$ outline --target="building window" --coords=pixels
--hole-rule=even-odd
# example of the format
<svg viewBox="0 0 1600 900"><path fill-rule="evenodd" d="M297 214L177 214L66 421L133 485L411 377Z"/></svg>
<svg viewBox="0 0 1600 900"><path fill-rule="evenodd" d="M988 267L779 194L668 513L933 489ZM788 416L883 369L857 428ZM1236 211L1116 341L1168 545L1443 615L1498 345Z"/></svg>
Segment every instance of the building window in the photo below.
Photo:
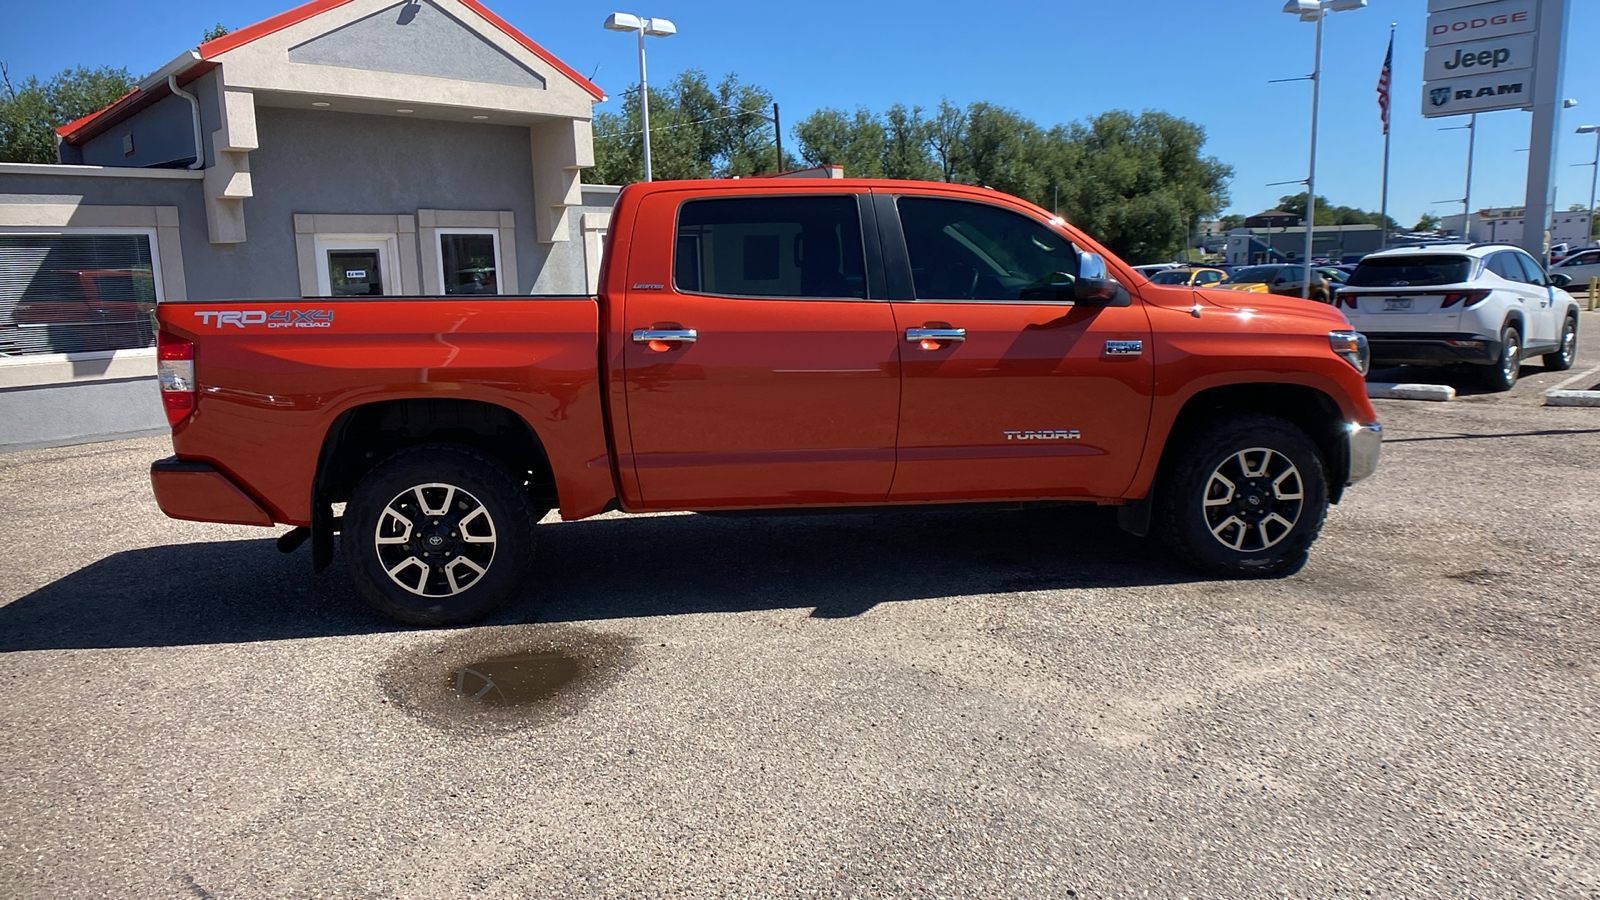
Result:
<svg viewBox="0 0 1600 900"><path fill-rule="evenodd" d="M439 276L444 294L501 294L499 229L475 229L469 230L438 231Z"/></svg>
<svg viewBox="0 0 1600 900"><path fill-rule="evenodd" d="M148 348L155 344L151 314L162 293L153 229L103 232L0 233L0 356L107 351Z"/></svg>
<svg viewBox="0 0 1600 900"><path fill-rule="evenodd" d="M318 296L372 296L399 293L393 268L397 252L397 234L353 235L318 235L313 239L318 262Z"/></svg>
<svg viewBox="0 0 1600 900"><path fill-rule="evenodd" d="M419 209L415 215L421 250L422 292L426 295L495 294L516 294L520 292L517 268L517 248L514 217L510 210L453 210Z"/></svg>
<svg viewBox="0 0 1600 900"><path fill-rule="evenodd" d="M415 220L409 215L294 214L294 222L297 266L302 296L347 296L415 295L420 291Z"/></svg>

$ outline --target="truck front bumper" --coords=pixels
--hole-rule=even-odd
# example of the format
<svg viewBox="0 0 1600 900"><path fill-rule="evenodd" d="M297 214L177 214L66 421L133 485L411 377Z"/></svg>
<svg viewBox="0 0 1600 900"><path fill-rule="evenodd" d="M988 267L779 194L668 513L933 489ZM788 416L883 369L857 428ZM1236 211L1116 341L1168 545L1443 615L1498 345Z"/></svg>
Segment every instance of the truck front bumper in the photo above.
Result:
<svg viewBox="0 0 1600 900"><path fill-rule="evenodd" d="M1380 459L1383 429L1380 423L1361 424L1352 422L1346 427L1347 455L1349 467L1346 485L1354 484L1372 475L1376 470Z"/></svg>
<svg viewBox="0 0 1600 900"><path fill-rule="evenodd" d="M175 519L245 525L270 526L274 524L272 516L224 474L208 464L183 461L174 456L154 462L151 467L152 487L159 506L166 515Z"/></svg>

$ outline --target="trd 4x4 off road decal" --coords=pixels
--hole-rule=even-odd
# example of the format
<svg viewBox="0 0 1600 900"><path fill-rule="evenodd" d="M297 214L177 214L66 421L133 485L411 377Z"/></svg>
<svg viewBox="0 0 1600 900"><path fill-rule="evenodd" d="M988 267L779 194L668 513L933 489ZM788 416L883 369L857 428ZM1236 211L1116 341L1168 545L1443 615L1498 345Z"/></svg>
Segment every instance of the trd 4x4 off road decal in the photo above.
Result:
<svg viewBox="0 0 1600 900"><path fill-rule="evenodd" d="M330 309L278 310L270 312L263 310L197 311L193 314L200 318L203 324L214 324L218 330L229 324L241 328L253 325L265 325L269 328L330 328L333 322L334 311Z"/></svg>

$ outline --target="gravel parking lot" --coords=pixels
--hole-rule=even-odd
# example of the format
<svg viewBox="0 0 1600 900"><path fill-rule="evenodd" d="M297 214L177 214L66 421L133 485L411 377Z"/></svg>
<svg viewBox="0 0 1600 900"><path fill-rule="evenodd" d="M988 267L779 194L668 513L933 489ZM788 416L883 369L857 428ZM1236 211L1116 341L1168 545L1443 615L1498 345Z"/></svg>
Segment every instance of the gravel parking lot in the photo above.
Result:
<svg viewBox="0 0 1600 900"><path fill-rule="evenodd" d="M171 445L158 437L0 456L0 530L11 546L0 563L0 895L23 897L893 896L1138 897L1600 897L1600 409L1542 408L1542 391L1567 377L1530 364L1515 392L1432 403L1376 401L1388 431L1382 469L1333 510L1309 566L1284 581L1234 582L1199 579L1092 509L735 519L700 516L609 517L543 526L538 580L485 628L404 630L365 610L339 567L313 577L307 550L284 557L265 530L167 521L151 499L146 468ZM1600 313L1585 313L1578 370L1600 363Z"/></svg>

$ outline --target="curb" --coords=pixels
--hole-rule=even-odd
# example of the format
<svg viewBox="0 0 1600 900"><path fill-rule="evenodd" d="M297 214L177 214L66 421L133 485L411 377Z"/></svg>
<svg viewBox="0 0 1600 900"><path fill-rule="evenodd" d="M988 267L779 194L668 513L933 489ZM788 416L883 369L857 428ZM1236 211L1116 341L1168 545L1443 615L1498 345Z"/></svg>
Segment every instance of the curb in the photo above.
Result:
<svg viewBox="0 0 1600 900"><path fill-rule="evenodd" d="M1372 382L1367 384L1367 397L1374 399L1395 399L1443 402L1453 400L1456 396L1456 389L1446 385Z"/></svg>
<svg viewBox="0 0 1600 900"><path fill-rule="evenodd" d="M1600 408L1600 391L1566 390L1551 390L1546 392L1544 405L1560 407L1579 407Z"/></svg>

